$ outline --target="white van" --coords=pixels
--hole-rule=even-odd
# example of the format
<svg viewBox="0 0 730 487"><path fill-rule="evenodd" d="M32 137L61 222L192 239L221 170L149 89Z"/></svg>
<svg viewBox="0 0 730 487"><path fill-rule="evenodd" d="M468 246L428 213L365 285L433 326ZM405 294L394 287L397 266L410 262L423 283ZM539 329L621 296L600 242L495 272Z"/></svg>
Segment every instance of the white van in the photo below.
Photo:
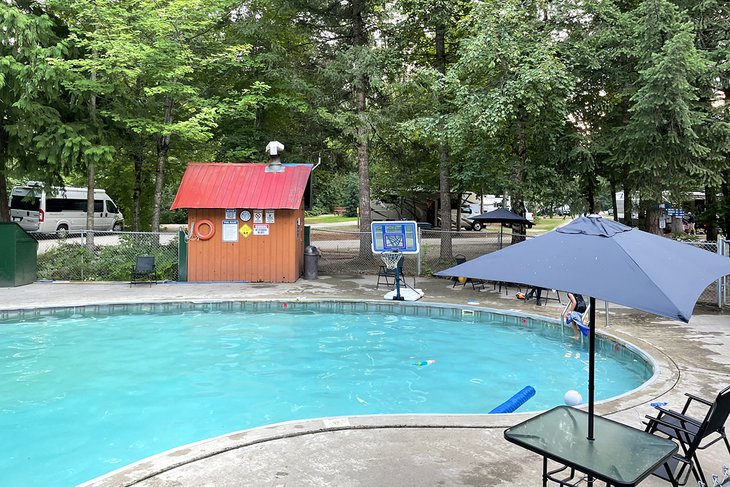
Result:
<svg viewBox="0 0 730 487"><path fill-rule="evenodd" d="M25 186L12 188L10 199L10 209L11 221L16 222L26 231L34 231L42 233L55 233L60 236L64 236L73 231L86 230L87 188L54 188L52 192L46 192L40 184L32 182ZM103 189L96 189L94 205L94 229L102 231L117 230L123 230L123 215L116 205Z"/></svg>

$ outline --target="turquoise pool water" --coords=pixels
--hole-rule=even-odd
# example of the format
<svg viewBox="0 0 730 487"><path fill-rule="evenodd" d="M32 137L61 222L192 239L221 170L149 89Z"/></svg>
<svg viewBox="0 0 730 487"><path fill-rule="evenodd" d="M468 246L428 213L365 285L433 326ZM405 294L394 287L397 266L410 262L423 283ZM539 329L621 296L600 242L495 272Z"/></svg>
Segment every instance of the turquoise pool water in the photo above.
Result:
<svg viewBox="0 0 730 487"><path fill-rule="evenodd" d="M528 327L515 324L467 322L391 314L323 313L290 310L281 312L225 311L48 317L0 324L0 450L0 478L3 486L70 486L166 449L232 431L283 421L326 416L401 413L486 413L526 385L532 385L538 393L519 410L541 410L563 403L563 393L572 388L586 396L587 352L585 346L544 327ZM651 376L651 370L641 361L601 356L597 362L597 400L612 397L638 387ZM425 360L436 360L428 366L413 365Z"/></svg>

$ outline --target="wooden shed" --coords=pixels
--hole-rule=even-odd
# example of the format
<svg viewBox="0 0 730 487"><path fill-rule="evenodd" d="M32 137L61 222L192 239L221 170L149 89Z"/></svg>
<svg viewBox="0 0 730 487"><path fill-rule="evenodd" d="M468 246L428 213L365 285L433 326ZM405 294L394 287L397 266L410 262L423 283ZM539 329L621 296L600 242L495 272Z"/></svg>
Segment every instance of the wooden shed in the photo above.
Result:
<svg viewBox="0 0 730 487"><path fill-rule="evenodd" d="M188 281L201 281L295 282L303 274L304 228L304 198L311 171L311 165L299 164L217 163L189 163L171 208L188 208Z"/></svg>

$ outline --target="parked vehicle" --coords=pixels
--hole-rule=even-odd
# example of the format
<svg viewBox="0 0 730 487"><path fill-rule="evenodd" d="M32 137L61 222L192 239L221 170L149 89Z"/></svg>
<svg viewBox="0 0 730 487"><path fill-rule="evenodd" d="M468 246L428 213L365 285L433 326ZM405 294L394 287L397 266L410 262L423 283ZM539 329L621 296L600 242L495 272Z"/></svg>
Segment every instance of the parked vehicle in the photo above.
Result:
<svg viewBox="0 0 730 487"><path fill-rule="evenodd" d="M66 236L70 232L86 229L87 203L87 188L55 188L47 193L39 183L29 182L27 186L15 187L11 190L10 205L11 221L17 222L25 231L34 231L42 233L55 233L61 236ZM94 194L94 229L102 231L119 230L123 229L123 215L114 202L103 189L95 189Z"/></svg>

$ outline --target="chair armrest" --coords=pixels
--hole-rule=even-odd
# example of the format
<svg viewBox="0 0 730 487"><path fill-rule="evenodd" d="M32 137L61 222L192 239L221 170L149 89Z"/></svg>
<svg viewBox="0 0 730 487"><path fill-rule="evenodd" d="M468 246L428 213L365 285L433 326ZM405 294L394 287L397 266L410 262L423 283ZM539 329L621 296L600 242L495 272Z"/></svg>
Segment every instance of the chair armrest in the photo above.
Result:
<svg viewBox="0 0 730 487"><path fill-rule="evenodd" d="M646 415L648 416L645 417L649 420L647 424L646 432L653 433L657 425L661 425L674 430L675 430L679 436L680 432L690 435L694 436L694 433L678 425L666 422L658 418Z"/></svg>
<svg viewBox="0 0 730 487"><path fill-rule="evenodd" d="M660 412L656 419L661 419L663 415L669 416L683 422L692 424L698 427L701 426L702 422L696 419L686 415L682 413L679 413L673 410L669 410L662 407L657 407L657 410Z"/></svg>
<svg viewBox="0 0 730 487"><path fill-rule="evenodd" d="M682 410L682 414L685 414L693 401L696 401L709 407L714 403L698 396L689 393L685 393L685 396L688 398Z"/></svg>

